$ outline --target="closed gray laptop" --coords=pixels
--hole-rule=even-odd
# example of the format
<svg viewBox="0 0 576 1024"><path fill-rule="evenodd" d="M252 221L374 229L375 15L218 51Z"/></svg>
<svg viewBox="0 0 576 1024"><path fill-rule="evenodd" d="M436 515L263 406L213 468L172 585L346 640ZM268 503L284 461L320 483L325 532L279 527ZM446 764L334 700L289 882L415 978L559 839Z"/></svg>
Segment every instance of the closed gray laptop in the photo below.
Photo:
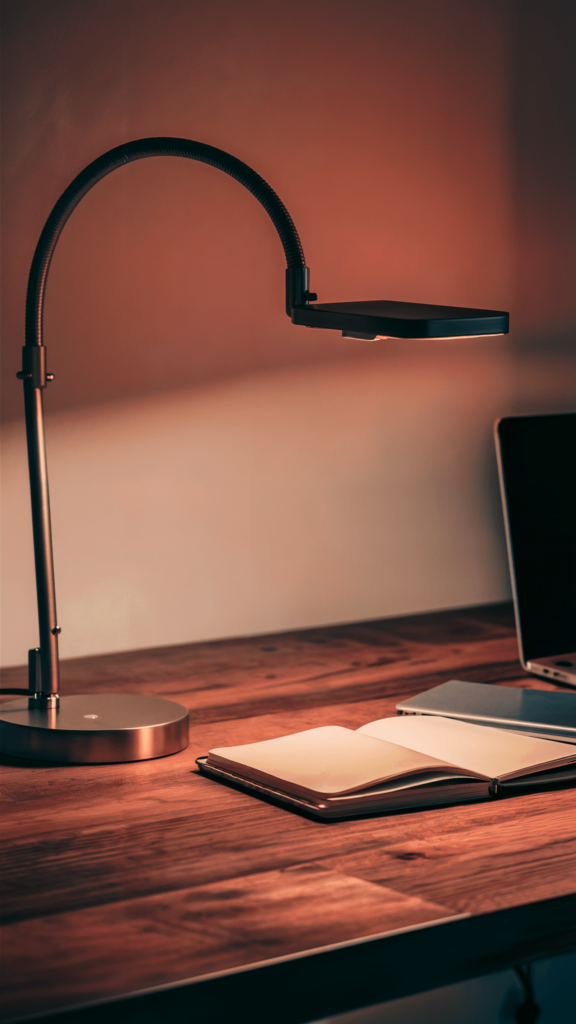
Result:
<svg viewBox="0 0 576 1024"><path fill-rule="evenodd" d="M576 693L517 688L455 680L451 680L414 697L399 702L395 707L400 713L436 715L455 718L477 724L508 729L544 739L576 743Z"/></svg>

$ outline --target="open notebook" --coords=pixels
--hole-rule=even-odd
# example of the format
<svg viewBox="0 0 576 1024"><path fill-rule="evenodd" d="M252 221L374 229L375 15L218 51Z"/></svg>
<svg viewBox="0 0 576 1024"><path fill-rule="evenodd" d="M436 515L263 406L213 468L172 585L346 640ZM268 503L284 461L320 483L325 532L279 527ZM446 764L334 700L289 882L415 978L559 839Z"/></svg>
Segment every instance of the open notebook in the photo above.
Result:
<svg viewBox="0 0 576 1024"><path fill-rule="evenodd" d="M202 774L237 783L248 790L265 795L328 819L395 809L482 799L524 787L576 779L576 745L532 738L521 734L440 717L400 716L371 722L356 731L337 726L322 727L265 741L214 749L196 762Z"/></svg>

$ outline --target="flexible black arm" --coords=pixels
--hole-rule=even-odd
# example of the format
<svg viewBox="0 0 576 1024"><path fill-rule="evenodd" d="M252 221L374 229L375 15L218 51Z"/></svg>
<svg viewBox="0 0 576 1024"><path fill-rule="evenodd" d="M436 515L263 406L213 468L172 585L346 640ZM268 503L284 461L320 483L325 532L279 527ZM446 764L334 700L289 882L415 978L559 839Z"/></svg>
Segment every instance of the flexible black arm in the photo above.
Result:
<svg viewBox="0 0 576 1024"><path fill-rule="evenodd" d="M286 259L286 312L291 317L294 307L305 307L317 297L309 293L309 274L298 234L288 212L279 198L266 181L244 163L227 153L211 146L185 139L160 137L137 140L111 150L87 166L72 182L58 200L46 222L34 254L29 277L26 304L26 331L22 371L17 375L24 381L24 390L40 640L40 647L29 651L29 687L31 708L56 708L58 704L59 676L58 643L59 627L57 623L47 466L43 416L43 390L52 376L46 374L46 352L43 342L43 307L48 272L57 241L68 218L86 193L100 180L116 168L132 161L154 156L174 156L188 158L209 164L232 176L249 190L269 214L282 242Z"/></svg>
<svg viewBox="0 0 576 1024"><path fill-rule="evenodd" d="M296 271L287 275L287 311L289 316L294 305L306 304L307 281L302 273L307 268L300 239L290 215L278 196L262 177L241 161L226 152L205 144L180 138L159 137L136 140L110 150L88 165L72 182L59 198L45 224L35 251L29 276L26 305L26 346L42 345L44 296L47 277L54 249L64 225L79 202L95 184L115 169L132 161L154 156L174 156L192 159L211 165L233 177L252 193L269 215L277 231L284 249L288 271ZM298 287L298 280L305 285Z"/></svg>

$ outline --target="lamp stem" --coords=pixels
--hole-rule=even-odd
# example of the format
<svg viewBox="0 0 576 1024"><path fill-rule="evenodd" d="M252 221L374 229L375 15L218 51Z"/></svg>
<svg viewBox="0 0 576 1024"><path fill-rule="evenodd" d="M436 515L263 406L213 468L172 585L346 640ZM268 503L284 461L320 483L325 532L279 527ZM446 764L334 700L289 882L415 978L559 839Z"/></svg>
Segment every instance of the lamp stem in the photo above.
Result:
<svg viewBox="0 0 576 1024"><path fill-rule="evenodd" d="M41 673L37 673L36 665L37 657L30 659L29 688L35 691L36 696L30 698L34 707L54 707L58 705L59 678L58 637L60 630L57 623L48 480L43 407L43 388L46 382L44 346L37 346L34 351L35 358L30 359L30 348L23 350L24 361L21 376L24 381L25 412L31 500L39 626ZM40 674L40 687L36 681Z"/></svg>
<svg viewBox="0 0 576 1024"><path fill-rule="evenodd" d="M268 183L243 162L219 149L191 140L164 137L136 140L109 151L84 168L59 198L45 224L35 251L29 276L26 305L26 344L23 350L23 370L16 375L24 382L26 421L40 637L40 654L36 648L29 652L29 678L30 706L36 708L57 707L59 686L58 639L60 628L57 623L42 391L53 377L46 374L43 322L44 295L49 268L56 244L67 219L86 193L107 174L131 161L154 156L177 156L204 162L232 176L251 192L269 214L282 242L287 264L287 313L290 317L295 303L305 306L316 298L309 293L309 275L298 233L286 208Z"/></svg>

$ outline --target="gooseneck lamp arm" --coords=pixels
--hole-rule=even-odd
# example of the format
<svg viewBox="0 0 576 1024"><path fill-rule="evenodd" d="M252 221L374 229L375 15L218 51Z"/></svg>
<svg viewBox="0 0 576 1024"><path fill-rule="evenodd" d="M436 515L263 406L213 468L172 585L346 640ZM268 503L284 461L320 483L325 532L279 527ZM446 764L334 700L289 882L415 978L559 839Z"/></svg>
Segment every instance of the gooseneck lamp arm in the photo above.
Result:
<svg viewBox="0 0 576 1024"><path fill-rule="evenodd" d="M137 140L110 150L91 163L75 178L57 201L45 224L32 260L26 299L26 329L22 371L18 375L24 382L25 407L39 622L40 648L29 651L29 693L36 706L44 708L58 706L59 679L58 636L60 629L57 620L43 408L43 390L52 378L46 371L46 350L43 343L43 312L47 278L54 250L63 228L74 209L93 186L112 171L132 161L155 156L173 156L187 158L208 164L232 176L251 192L269 214L282 243L286 259L286 312L290 317L295 306L303 306L317 297L309 293L309 276L300 239L289 213L275 192L262 177L241 161L226 152L205 144L185 139L160 137Z"/></svg>

